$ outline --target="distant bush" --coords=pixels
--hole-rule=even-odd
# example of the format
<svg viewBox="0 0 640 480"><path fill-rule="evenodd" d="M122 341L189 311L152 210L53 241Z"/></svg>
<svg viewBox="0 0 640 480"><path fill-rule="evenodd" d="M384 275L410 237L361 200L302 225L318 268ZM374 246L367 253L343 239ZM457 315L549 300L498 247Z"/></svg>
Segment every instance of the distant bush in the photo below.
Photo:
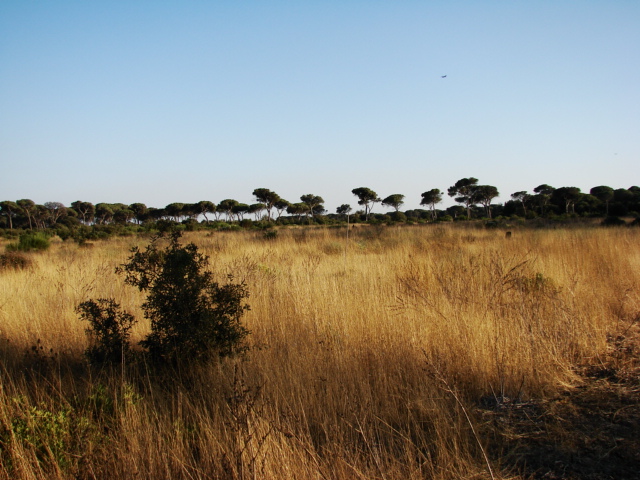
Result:
<svg viewBox="0 0 640 480"><path fill-rule="evenodd" d="M223 231L237 231L241 230L241 229L240 225L236 224L231 224L224 222L220 222L218 226L218 230Z"/></svg>
<svg viewBox="0 0 640 480"><path fill-rule="evenodd" d="M604 219L601 223L601 225L609 227L621 226L625 226L626 222L622 219L618 217L614 216L609 216Z"/></svg>
<svg viewBox="0 0 640 480"><path fill-rule="evenodd" d="M393 222L406 222L407 220L407 216L402 212L393 212L388 216L390 216Z"/></svg>
<svg viewBox="0 0 640 480"><path fill-rule="evenodd" d="M263 238L266 240L274 240L278 238L278 230L274 229L268 229L263 232Z"/></svg>
<svg viewBox="0 0 640 480"><path fill-rule="evenodd" d="M30 251L34 250L43 251L50 247L49 239L42 233L28 233L20 235L18 243L11 243L6 246L7 251Z"/></svg>

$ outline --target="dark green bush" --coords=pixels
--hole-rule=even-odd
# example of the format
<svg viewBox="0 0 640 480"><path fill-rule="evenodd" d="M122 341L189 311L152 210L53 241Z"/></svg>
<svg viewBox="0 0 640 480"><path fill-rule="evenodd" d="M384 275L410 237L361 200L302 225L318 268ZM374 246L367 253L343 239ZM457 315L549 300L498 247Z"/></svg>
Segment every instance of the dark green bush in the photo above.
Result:
<svg viewBox="0 0 640 480"><path fill-rule="evenodd" d="M407 220L407 216L402 212L397 211L399 212L393 212L389 215L391 218L393 222L406 222Z"/></svg>
<svg viewBox="0 0 640 480"><path fill-rule="evenodd" d="M235 284L230 274L226 285L220 285L213 280L211 272L207 271L208 257L200 253L194 243L183 246L179 243L180 233L175 231L171 236L169 245L164 249L158 247L161 236L156 237L142 252L137 246L131 250L132 256L116 270L125 276L125 282L148 293L143 308L145 315L151 322L151 333L141 343L156 360L173 361L184 358L191 360L205 359L216 355L227 356L244 350L243 340L249 331L240 324L240 319L249 307L242 302L249 296L244 283Z"/></svg>
<svg viewBox="0 0 640 480"><path fill-rule="evenodd" d="M120 311L120 306L112 299L98 299L97 301L89 300L78 305L77 311L82 319L91 323L87 331L91 338L91 346L84 352L90 363L100 364L105 363L119 363L123 361L130 350L129 340L130 330L135 323L134 317L130 314Z"/></svg>
<svg viewBox="0 0 640 480"><path fill-rule="evenodd" d="M274 240L278 238L278 230L272 229L268 229L263 232L263 238L266 240Z"/></svg>
<svg viewBox="0 0 640 480"><path fill-rule="evenodd" d="M609 216L604 219L601 223L601 225L609 227L621 226L625 226L626 222L622 219L618 217L614 216Z"/></svg>

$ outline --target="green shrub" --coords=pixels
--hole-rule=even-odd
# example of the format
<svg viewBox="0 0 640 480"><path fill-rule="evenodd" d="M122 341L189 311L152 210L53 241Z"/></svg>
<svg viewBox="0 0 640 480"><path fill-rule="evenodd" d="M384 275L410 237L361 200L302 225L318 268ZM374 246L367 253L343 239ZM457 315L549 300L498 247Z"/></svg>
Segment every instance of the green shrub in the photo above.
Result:
<svg viewBox="0 0 640 480"><path fill-rule="evenodd" d="M393 222L406 222L407 220L407 216L402 212L397 211L399 212L393 212L389 215Z"/></svg>
<svg viewBox="0 0 640 480"><path fill-rule="evenodd" d="M42 233L28 233L20 235L18 243L7 244L6 250L9 251L30 251L34 250L43 251L50 247L50 243L46 235Z"/></svg>
<svg viewBox="0 0 640 480"><path fill-rule="evenodd" d="M161 236L156 237L144 252L134 246L128 262L118 267L117 272L125 275L125 282L148 293L143 308L145 315L151 322L151 333L141 343L156 360L175 361L182 357L192 360L205 359L215 355L227 356L244 350L243 340L249 331L240 324L240 319L249 307L242 302L249 296L244 283L234 284L232 275L228 275L228 284L220 285L213 281L211 272L207 271L208 257L200 253L194 243L183 246L179 243L180 233L175 231L171 236L169 245L164 249L157 247Z"/></svg>
<svg viewBox="0 0 640 480"><path fill-rule="evenodd" d="M248 294L245 285L233 283L233 277L229 275L227 284L221 285L213 281L211 272L207 271L208 257L200 253L194 243L183 246L179 243L180 232L176 231L171 236L169 245L163 250L157 245L165 236L158 234L143 252L137 247L132 248L128 262L117 268L116 272L125 276L125 283L134 286L147 293L146 301L141 305L146 317L151 323L151 333L140 343L151 355L154 360L173 363L184 357L190 361L210 358L214 356L226 356L246 350L243 341L249 332L239 321L249 306L243 303ZM135 321L134 317L119 310L119 305L112 299L100 299L96 302L91 300L79 304L77 311L82 319L90 322L88 333L92 339L92 344L85 353L91 363L118 363L130 352L129 332Z"/></svg>
<svg viewBox="0 0 640 480"><path fill-rule="evenodd" d="M98 301L89 300L78 305L77 311L82 319L87 321L91 324L87 331L91 338L91 346L84 352L90 363L98 364L105 363L119 363L123 361L130 350L129 340L130 330L135 323L134 317L130 314L120 311L120 306L112 299L98 299Z"/></svg>
<svg viewBox="0 0 640 480"><path fill-rule="evenodd" d="M263 238L266 240L274 240L278 238L278 231L274 229L268 229L263 232Z"/></svg>

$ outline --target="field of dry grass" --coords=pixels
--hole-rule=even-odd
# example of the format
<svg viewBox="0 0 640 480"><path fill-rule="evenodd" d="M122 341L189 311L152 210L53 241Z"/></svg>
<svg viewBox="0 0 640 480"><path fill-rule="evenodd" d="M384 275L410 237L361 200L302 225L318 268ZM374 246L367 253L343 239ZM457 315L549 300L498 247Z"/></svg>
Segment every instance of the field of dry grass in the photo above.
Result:
<svg viewBox="0 0 640 480"><path fill-rule="evenodd" d="M86 299L112 297L140 320L132 335L139 341L147 331L140 306L144 298L113 271L127 259L130 246L148 244L149 238L119 238L81 248L77 244L57 242L46 252L31 255L32 264L24 269L0 269L0 478L211 478L320 479L523 478L546 473L542 464L529 471L517 458L535 464L527 454L509 453L509 442L499 436L495 412L510 404L518 412L591 382L578 367L603 364L614 337L628 333L640 316L640 229L515 230L510 239L501 231L451 225L447 226L361 227L350 230L318 228L283 229L271 240L259 232L195 233L184 235L210 257L212 272L223 282L229 272L249 286L251 310L245 315L251 349L246 356L198 366L183 365L169 372L150 368L141 361L113 369L91 370L82 359L88 340L74 307ZM568 434L559 422L548 441L552 444Z"/></svg>

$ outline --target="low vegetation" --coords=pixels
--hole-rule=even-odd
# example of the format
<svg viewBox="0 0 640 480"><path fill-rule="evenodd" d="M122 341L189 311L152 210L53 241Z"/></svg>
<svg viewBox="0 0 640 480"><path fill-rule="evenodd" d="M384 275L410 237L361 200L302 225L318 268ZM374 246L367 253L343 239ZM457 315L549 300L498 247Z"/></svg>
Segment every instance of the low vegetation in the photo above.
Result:
<svg viewBox="0 0 640 480"><path fill-rule="evenodd" d="M351 228L293 227L261 231L191 232L159 241L145 235L111 238L88 248L53 237L48 251L18 253L28 260L28 268L0 267L0 478L203 478L447 479L633 478L640 450L639 422L640 230L624 228L518 229L486 228L480 223L401 226L359 225ZM150 353L153 334L190 317L187 329L202 319L222 318L227 311L244 352L205 342L216 335L196 335L204 344ZM183 317L189 306L176 307L175 288L191 283L201 311ZM230 310L222 307L216 292L234 293Z"/></svg>

